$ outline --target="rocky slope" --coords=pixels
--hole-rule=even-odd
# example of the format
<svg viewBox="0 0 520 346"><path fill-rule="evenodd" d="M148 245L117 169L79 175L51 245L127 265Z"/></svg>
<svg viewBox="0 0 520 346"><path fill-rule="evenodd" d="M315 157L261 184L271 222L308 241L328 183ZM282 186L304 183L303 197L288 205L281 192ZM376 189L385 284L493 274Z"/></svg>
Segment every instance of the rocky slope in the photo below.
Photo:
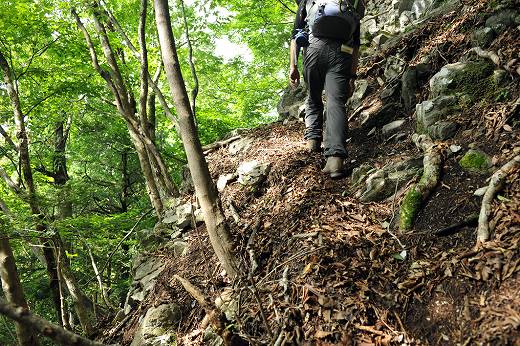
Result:
<svg viewBox="0 0 520 346"><path fill-rule="evenodd" d="M519 45L520 15L513 1L468 1L388 0L368 3L363 38L369 48L364 54L354 97L349 102L350 137L348 166L351 173L348 179L332 181L320 171L325 161L321 155L307 153L302 138L303 125L298 119L306 90L287 91L279 105L281 121L255 129L237 132L208 151L207 158L223 202L248 279L231 286L214 257L188 183L185 196L172 206L165 222L141 234L143 253L134 260L134 281L125 306L101 337L104 341L136 345L220 345L223 341L205 320L206 313L172 275L180 275L199 288L205 297L226 314L232 344L298 345L403 344L511 344L520 338L520 250L520 180L518 172L520 150L519 109ZM505 171L503 188L491 196L488 239L477 241L476 229L483 219L478 217L491 175L510 161L513 167Z"/></svg>

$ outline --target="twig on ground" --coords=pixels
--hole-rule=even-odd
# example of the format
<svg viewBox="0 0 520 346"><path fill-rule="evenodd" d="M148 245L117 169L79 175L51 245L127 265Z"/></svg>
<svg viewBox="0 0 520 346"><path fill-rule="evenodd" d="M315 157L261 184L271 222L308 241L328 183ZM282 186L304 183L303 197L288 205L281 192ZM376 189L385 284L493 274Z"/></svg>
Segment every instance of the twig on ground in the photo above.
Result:
<svg viewBox="0 0 520 346"><path fill-rule="evenodd" d="M520 165L520 155L517 155L494 173L491 177L489 185L483 197L481 208L478 221L477 234L477 246L484 242L488 241L490 237L490 233L492 230L489 224L489 217L491 213L491 204L497 192L501 189L505 179L516 167Z"/></svg>

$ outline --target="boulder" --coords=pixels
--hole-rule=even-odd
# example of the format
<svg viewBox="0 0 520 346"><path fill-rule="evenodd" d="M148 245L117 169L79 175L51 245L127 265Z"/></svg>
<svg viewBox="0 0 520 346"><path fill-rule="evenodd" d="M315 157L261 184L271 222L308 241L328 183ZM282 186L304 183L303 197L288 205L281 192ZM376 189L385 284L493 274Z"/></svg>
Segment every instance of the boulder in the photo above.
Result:
<svg viewBox="0 0 520 346"><path fill-rule="evenodd" d="M401 79L401 96L405 110L405 111L410 112L413 108L416 103L417 79L417 72L415 67L410 67L405 70Z"/></svg>
<svg viewBox="0 0 520 346"><path fill-rule="evenodd" d="M252 138L244 137L230 143L228 147L228 150L231 155L236 155L242 152L245 152L254 143L254 139Z"/></svg>
<svg viewBox="0 0 520 346"><path fill-rule="evenodd" d="M420 18L422 16L432 9L433 9L436 2L435 0L415 0L412 5L411 11L414 13L416 19Z"/></svg>
<svg viewBox="0 0 520 346"><path fill-rule="evenodd" d="M181 204L173 209L166 210L164 216L162 223L173 226L180 229L185 229L192 225L192 217L196 212L197 208L192 204L188 202L188 203Z"/></svg>
<svg viewBox="0 0 520 346"><path fill-rule="evenodd" d="M457 125L446 120L460 111L457 96L440 96L431 100L427 100L421 103L416 105L416 109L417 133L424 133L429 135L434 139L439 139L444 140L452 137L457 129Z"/></svg>
<svg viewBox="0 0 520 346"><path fill-rule="evenodd" d="M519 21L520 20L518 11L511 9L506 9L495 14L490 17L486 20L485 26L491 29L498 34L500 34L506 30L510 27L520 24Z"/></svg>
<svg viewBox="0 0 520 346"><path fill-rule="evenodd" d="M150 307L142 320L134 336L131 346L153 346L176 345L176 339L177 325L182 317L181 309L175 304L163 304L156 307Z"/></svg>
<svg viewBox="0 0 520 346"><path fill-rule="evenodd" d="M261 163L256 160L245 162L239 166L237 170L238 178L238 182L243 185L250 186L255 185L263 181L269 173L271 165L268 163Z"/></svg>
<svg viewBox="0 0 520 346"><path fill-rule="evenodd" d="M397 56L390 56L386 61L386 67L385 65L384 75L387 80L392 80L397 78L403 71L406 65L406 63L404 60Z"/></svg>
<svg viewBox="0 0 520 346"><path fill-rule="evenodd" d="M353 110L357 109L362 103L363 100L366 95L369 88L369 84L367 80L365 79L361 79L354 82L355 88L353 95L349 98L348 103L347 102L349 108Z"/></svg>
<svg viewBox="0 0 520 346"><path fill-rule="evenodd" d="M357 185L361 184L361 187L355 195L363 202L381 201L393 195L397 189L401 188L409 181L422 173L422 158L413 158L395 163L392 163L372 173L365 168L360 170L359 172L367 172L358 178Z"/></svg>
<svg viewBox="0 0 520 346"><path fill-rule="evenodd" d="M221 192L224 190L228 183L237 177L236 174L232 173L229 174L221 175L220 175L217 181L217 189L220 193Z"/></svg>
<svg viewBox="0 0 520 346"><path fill-rule="evenodd" d="M496 36L496 34L493 29L486 27L484 28L480 28L473 32L471 36L471 40L474 46L485 48L489 46Z"/></svg>
<svg viewBox="0 0 520 346"><path fill-rule="evenodd" d="M300 106L305 103L307 95L307 89L306 84L302 82L297 88L293 88L289 86L283 91L281 98L277 106L277 111L279 115L279 120L284 120L290 118L294 118L298 119Z"/></svg>
<svg viewBox="0 0 520 346"><path fill-rule="evenodd" d="M494 67L489 61L478 61L474 62L459 62L446 65L430 79L430 99L442 95L464 95L470 100L483 95L492 87L491 83L488 78L493 74Z"/></svg>
<svg viewBox="0 0 520 346"><path fill-rule="evenodd" d="M407 121L404 119L399 119L387 124L382 127L382 134L387 136L399 131L405 123Z"/></svg>
<svg viewBox="0 0 520 346"><path fill-rule="evenodd" d="M152 290L156 283L158 277L163 271L165 267L164 263L159 258L146 256L141 253L134 258L132 265L133 280L125 302L124 312L127 314L139 303L144 300L147 294Z"/></svg>

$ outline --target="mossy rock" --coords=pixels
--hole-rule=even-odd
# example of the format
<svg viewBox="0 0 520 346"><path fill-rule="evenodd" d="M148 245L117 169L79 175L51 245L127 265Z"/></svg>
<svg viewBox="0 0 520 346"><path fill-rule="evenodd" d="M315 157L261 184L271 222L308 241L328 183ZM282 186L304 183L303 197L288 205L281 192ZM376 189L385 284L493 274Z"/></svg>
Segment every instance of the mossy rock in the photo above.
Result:
<svg viewBox="0 0 520 346"><path fill-rule="evenodd" d="M492 165L491 160L487 154L479 150L470 149L461 159L459 163L462 168L468 171L476 173L487 173L489 169L490 169Z"/></svg>

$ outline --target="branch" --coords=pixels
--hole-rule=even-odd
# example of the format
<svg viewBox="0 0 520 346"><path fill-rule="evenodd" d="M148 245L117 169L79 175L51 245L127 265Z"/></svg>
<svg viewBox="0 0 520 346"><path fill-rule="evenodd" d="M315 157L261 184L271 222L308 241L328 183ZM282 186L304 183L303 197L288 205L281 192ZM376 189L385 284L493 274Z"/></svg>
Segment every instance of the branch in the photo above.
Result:
<svg viewBox="0 0 520 346"><path fill-rule="evenodd" d="M191 71L194 81L194 86L192 92L192 106L191 104L193 116L196 118L196 98L198 94L199 90L199 82L195 67L193 60L193 50L189 34L189 30L185 10L184 0L180 0L183 18L186 38L187 42L188 50L188 55L189 63Z"/></svg>
<svg viewBox="0 0 520 346"><path fill-rule="evenodd" d="M39 57L40 56L53 44L58 40L59 40L61 36L58 36L53 40L48 43L38 50L34 51L34 52L30 58L28 63L24 71L22 71L17 77L16 75L16 80L19 80L22 76L26 74L33 61L35 57Z"/></svg>
<svg viewBox="0 0 520 346"><path fill-rule="evenodd" d="M146 32L147 0L141 0L140 8L139 33L139 44L141 52L140 67L140 88L139 115L143 131L148 132L147 119L147 111L146 111L148 95L148 81L149 77L148 66L148 55L146 45Z"/></svg>
<svg viewBox="0 0 520 346"><path fill-rule="evenodd" d="M0 299L0 313L18 322L31 327L36 331L62 345L67 346L104 346L104 344L93 341L68 331L59 326L48 321L38 316L33 314L28 310L19 306L7 303L2 299Z"/></svg>
<svg viewBox="0 0 520 346"><path fill-rule="evenodd" d="M20 150L18 148L11 138L7 133L4 128L0 125L0 133L5 139L8 144L17 152Z"/></svg>
<svg viewBox="0 0 520 346"><path fill-rule="evenodd" d="M520 155L517 155L494 173L491 177L489 185L483 197L478 223L477 232L477 245L483 242L488 241L490 237L489 216L491 213L491 204L497 192L501 189L505 179L509 173L513 171L516 167L520 165Z"/></svg>
<svg viewBox="0 0 520 346"><path fill-rule="evenodd" d="M178 129L178 123L177 118L173 114L170 107L167 103L164 95L157 85L157 81L153 80L148 72L148 82L157 96L161 105L163 108L166 115L174 124ZM116 30L122 37L126 44L133 54L136 59L141 60L140 55L136 48L131 41L122 28L119 23L109 10L105 7L104 9L109 19L114 26ZM162 59L161 64L162 66Z"/></svg>
<svg viewBox="0 0 520 346"><path fill-rule="evenodd" d="M287 6L289 5L286 5L283 1L279 0L277 0L283 7L294 14L296 14L298 13Z"/></svg>
<svg viewBox="0 0 520 346"><path fill-rule="evenodd" d="M1 167L0 168L0 175L6 183L8 187L16 193L16 194L20 194L21 192L19 185L14 182L9 176L5 170Z"/></svg>

